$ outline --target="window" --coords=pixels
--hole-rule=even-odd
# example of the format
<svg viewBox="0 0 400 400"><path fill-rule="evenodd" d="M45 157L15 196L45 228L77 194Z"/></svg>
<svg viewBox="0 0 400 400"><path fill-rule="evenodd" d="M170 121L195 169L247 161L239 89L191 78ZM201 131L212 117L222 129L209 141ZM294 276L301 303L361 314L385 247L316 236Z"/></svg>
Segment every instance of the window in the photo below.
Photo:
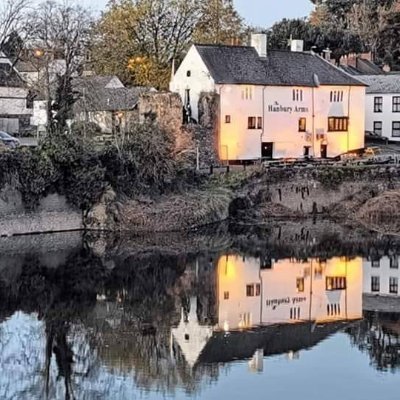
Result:
<svg viewBox="0 0 400 400"><path fill-rule="evenodd" d="M383 97L374 97L374 111L375 113L379 113L383 112Z"/></svg>
<svg viewBox="0 0 400 400"><path fill-rule="evenodd" d="M249 297L260 296L261 292L261 285L259 284L250 284L246 285L246 296Z"/></svg>
<svg viewBox="0 0 400 400"><path fill-rule="evenodd" d="M326 277L326 289L327 291L344 290L346 289L346 277Z"/></svg>
<svg viewBox="0 0 400 400"><path fill-rule="evenodd" d="M374 133L380 136L382 136L382 121L375 121L373 127L373 129Z"/></svg>
<svg viewBox="0 0 400 400"><path fill-rule="evenodd" d="M186 73L187 77L191 77L191 72L189 69Z"/></svg>
<svg viewBox="0 0 400 400"><path fill-rule="evenodd" d="M373 259L371 262L371 267L374 268L380 268L380 259Z"/></svg>
<svg viewBox="0 0 400 400"><path fill-rule="evenodd" d="M389 280L389 290L390 294L398 294L398 278L396 277L390 277Z"/></svg>
<svg viewBox="0 0 400 400"><path fill-rule="evenodd" d="M342 91L331 91L330 94L330 102L343 102L344 94L344 92Z"/></svg>
<svg viewBox="0 0 400 400"><path fill-rule="evenodd" d="M400 137L400 122L396 121L394 122L392 122L392 136L395 137Z"/></svg>
<svg viewBox="0 0 400 400"><path fill-rule="evenodd" d="M242 99L245 100L252 100L252 96L253 92L252 87L249 87L249 86L242 89Z"/></svg>
<svg viewBox="0 0 400 400"><path fill-rule="evenodd" d="M246 285L246 296L249 297L254 297L254 285L252 284L250 285Z"/></svg>
<svg viewBox="0 0 400 400"><path fill-rule="evenodd" d="M376 276L372 276L371 279L371 292L379 292L380 290L380 277Z"/></svg>
<svg viewBox="0 0 400 400"><path fill-rule="evenodd" d="M300 318L300 307L292 307L294 308L290 308L290 319L295 320L297 319L298 321Z"/></svg>
<svg viewBox="0 0 400 400"><path fill-rule="evenodd" d="M394 96L392 99L392 111L395 112L400 112L400 96Z"/></svg>
<svg viewBox="0 0 400 400"><path fill-rule="evenodd" d="M347 131L348 129L348 118L346 117L329 117L328 120L328 131L331 132L338 132Z"/></svg>
<svg viewBox="0 0 400 400"><path fill-rule="evenodd" d="M293 89L292 94L292 100L295 101L303 101L303 90L299 89Z"/></svg>
<svg viewBox="0 0 400 400"><path fill-rule="evenodd" d="M306 118L301 118L299 119L298 130L300 132L306 132Z"/></svg>
<svg viewBox="0 0 400 400"><path fill-rule="evenodd" d="M262 129L263 125L263 121L262 117L258 117L257 120L257 129Z"/></svg>
<svg viewBox="0 0 400 400"><path fill-rule="evenodd" d="M256 117L248 117L248 129L256 129Z"/></svg>
<svg viewBox="0 0 400 400"><path fill-rule="evenodd" d="M398 256L396 255L390 257L390 268L393 269L398 269L399 264L398 261Z"/></svg>
<svg viewBox="0 0 400 400"><path fill-rule="evenodd" d="M297 278L296 280L296 284L297 292L304 292L304 278Z"/></svg>
<svg viewBox="0 0 400 400"><path fill-rule="evenodd" d="M224 294L224 300L229 300L229 291L225 291Z"/></svg>
<svg viewBox="0 0 400 400"><path fill-rule="evenodd" d="M229 115L225 115L225 122L226 124L230 124L231 122L231 116Z"/></svg>

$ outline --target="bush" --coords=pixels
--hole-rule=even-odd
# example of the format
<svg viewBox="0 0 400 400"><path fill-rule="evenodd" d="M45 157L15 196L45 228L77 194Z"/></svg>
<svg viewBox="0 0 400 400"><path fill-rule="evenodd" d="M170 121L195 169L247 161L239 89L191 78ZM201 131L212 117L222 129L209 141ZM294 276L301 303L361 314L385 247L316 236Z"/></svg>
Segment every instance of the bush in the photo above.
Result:
<svg viewBox="0 0 400 400"><path fill-rule="evenodd" d="M71 134L74 135L83 137L92 138L102 133L101 129L99 125L93 122L92 122L76 121L78 122L74 122L71 126Z"/></svg>

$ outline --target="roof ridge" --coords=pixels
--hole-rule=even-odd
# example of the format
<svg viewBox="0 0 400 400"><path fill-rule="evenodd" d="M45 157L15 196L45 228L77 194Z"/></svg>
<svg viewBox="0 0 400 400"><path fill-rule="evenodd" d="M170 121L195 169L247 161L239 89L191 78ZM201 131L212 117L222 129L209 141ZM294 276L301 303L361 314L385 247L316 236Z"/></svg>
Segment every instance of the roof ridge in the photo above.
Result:
<svg viewBox="0 0 400 400"><path fill-rule="evenodd" d="M235 48L250 48L254 49L254 47L250 45L237 45L219 44L214 44L204 43L206 44L200 43L195 43L192 45L197 46L210 47L214 47L219 48L217 47Z"/></svg>

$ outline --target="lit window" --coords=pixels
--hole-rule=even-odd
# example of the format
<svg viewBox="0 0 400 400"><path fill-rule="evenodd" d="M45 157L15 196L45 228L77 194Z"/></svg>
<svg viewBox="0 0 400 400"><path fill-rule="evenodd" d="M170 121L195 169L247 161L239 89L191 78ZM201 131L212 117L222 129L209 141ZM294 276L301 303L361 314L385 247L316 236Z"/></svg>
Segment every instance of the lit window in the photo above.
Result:
<svg viewBox="0 0 400 400"><path fill-rule="evenodd" d="M383 97L374 97L374 111L375 113L379 113L383 112Z"/></svg>
<svg viewBox="0 0 400 400"><path fill-rule="evenodd" d="M346 277L326 277L326 289L327 291L344 290L346 289Z"/></svg>
<svg viewBox="0 0 400 400"><path fill-rule="evenodd" d="M380 277L376 276L372 276L371 279L371 292L379 292L380 290Z"/></svg>
<svg viewBox="0 0 400 400"><path fill-rule="evenodd" d="M389 282L389 290L390 294L398 294L398 278L396 277L390 277Z"/></svg>
<svg viewBox="0 0 400 400"><path fill-rule="evenodd" d="M383 126L382 121L375 121L374 123L374 127L373 129L374 133L380 136L382 136L382 130Z"/></svg>
<svg viewBox="0 0 400 400"><path fill-rule="evenodd" d="M297 278L296 280L296 284L297 292L304 292L304 278Z"/></svg>
<svg viewBox="0 0 400 400"><path fill-rule="evenodd" d="M400 112L400 96L394 96L392 102L392 111L395 112Z"/></svg>
<svg viewBox="0 0 400 400"><path fill-rule="evenodd" d="M396 121L394 122L392 122L392 136L395 137L400 137L400 122Z"/></svg>
<svg viewBox="0 0 400 400"><path fill-rule="evenodd" d="M248 117L248 129L256 129L256 123L257 121L256 117Z"/></svg>
<svg viewBox="0 0 400 400"><path fill-rule="evenodd" d="M230 124L231 122L231 116L229 115L225 115L225 122L226 124Z"/></svg>
<svg viewBox="0 0 400 400"><path fill-rule="evenodd" d="M225 291L224 294L224 300L229 300L229 291Z"/></svg>
<svg viewBox="0 0 400 400"><path fill-rule="evenodd" d="M263 120L262 117L258 117L257 120L257 129L262 129L263 124Z"/></svg>
<svg viewBox="0 0 400 400"><path fill-rule="evenodd" d="M306 118L301 118L300 117L299 122L298 128L299 132L306 132Z"/></svg>
<svg viewBox="0 0 400 400"><path fill-rule="evenodd" d="M348 118L346 117L329 117L328 120L328 131L331 132L344 132L348 130Z"/></svg>

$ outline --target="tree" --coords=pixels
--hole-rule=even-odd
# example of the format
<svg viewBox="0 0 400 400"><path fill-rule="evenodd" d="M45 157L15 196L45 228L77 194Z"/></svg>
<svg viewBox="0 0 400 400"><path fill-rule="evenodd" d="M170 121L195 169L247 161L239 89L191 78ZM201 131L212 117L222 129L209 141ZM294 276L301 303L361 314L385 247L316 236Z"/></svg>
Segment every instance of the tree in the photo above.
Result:
<svg viewBox="0 0 400 400"><path fill-rule="evenodd" d="M51 1L45 1L38 6L34 13L30 14L28 19L32 40L32 46L36 48L35 57L40 63L44 70L43 77L37 84L37 89L45 94L47 102L48 131L53 132L57 129L63 131L66 127L66 116L70 113L73 102L71 98L73 97L71 79L80 73L84 60L85 46L87 42L90 25L92 21L88 11L77 5L72 6L67 3L58 3ZM52 110L53 104L58 97L56 109Z"/></svg>
<svg viewBox="0 0 400 400"><path fill-rule="evenodd" d="M2 50L5 43L9 43L13 36L15 39L16 32L21 32L26 31L23 29L24 23L24 16L27 9L28 0L3 0L0 4L0 50Z"/></svg>
<svg viewBox="0 0 400 400"><path fill-rule="evenodd" d="M93 54L98 73L114 73L120 76L124 81L137 84L154 86L158 88L166 88L168 83L172 60L181 58L191 42L194 28L198 21L200 15L195 0L115 0L109 7L95 27L93 39ZM114 44L118 42L118 49Z"/></svg>
<svg viewBox="0 0 400 400"><path fill-rule="evenodd" d="M223 44L239 44L243 41L245 33L245 26L242 18L236 10L232 0L204 0L200 2L201 17L194 32L194 41L200 43Z"/></svg>

